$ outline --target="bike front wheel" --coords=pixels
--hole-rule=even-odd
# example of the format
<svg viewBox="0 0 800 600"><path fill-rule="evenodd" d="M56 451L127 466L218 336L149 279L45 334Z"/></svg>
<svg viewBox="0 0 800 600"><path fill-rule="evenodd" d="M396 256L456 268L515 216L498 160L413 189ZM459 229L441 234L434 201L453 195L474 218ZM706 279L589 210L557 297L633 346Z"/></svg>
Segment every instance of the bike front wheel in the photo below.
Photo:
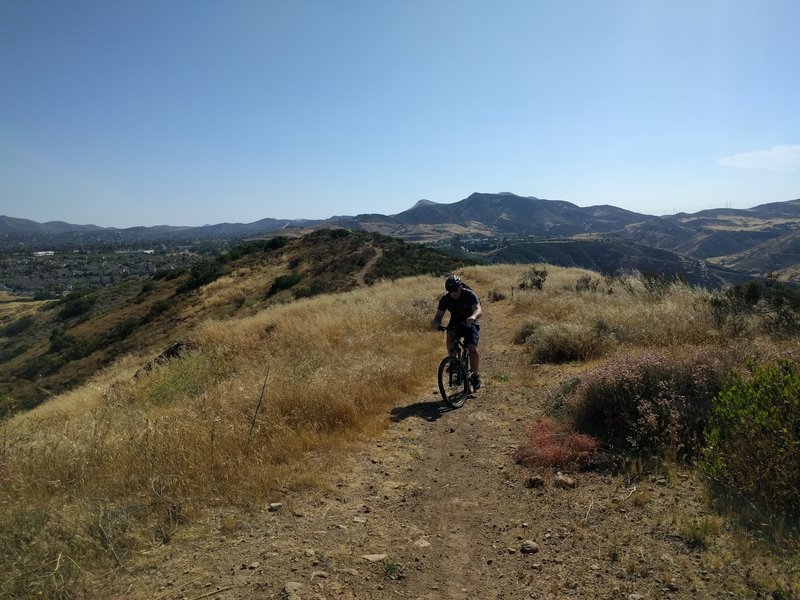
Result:
<svg viewBox="0 0 800 600"><path fill-rule="evenodd" d="M438 382L440 394L445 402L454 408L459 408L465 403L469 389L469 383L467 375L463 368L461 361L448 356L441 361L438 371Z"/></svg>

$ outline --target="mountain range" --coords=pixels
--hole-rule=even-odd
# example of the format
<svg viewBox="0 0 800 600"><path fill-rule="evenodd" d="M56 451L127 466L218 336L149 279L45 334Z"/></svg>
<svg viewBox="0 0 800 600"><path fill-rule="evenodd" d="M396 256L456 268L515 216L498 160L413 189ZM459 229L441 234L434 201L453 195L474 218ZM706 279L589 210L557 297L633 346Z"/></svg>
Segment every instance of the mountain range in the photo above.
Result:
<svg viewBox="0 0 800 600"><path fill-rule="evenodd" d="M195 227L158 226L121 229L58 222L38 223L29 220L0 216L0 249L33 244L61 247L92 241L127 243L144 243L166 238L192 240L257 237L266 235L302 233L312 229L335 227L378 233L410 241L423 242L459 251L490 262L509 260L518 262L555 261L562 264L614 270L627 262L629 267L643 272L641 256L647 257L644 263L663 275L690 273L689 280L717 285L769 274L783 281L800 282L800 199L764 204L746 209L723 208L664 216L652 216L607 205L583 207L564 201L525 197L510 193L475 193L460 201L446 205L422 199L406 211L392 215L372 213L313 220L264 219L251 223L225 223ZM617 258L603 261L603 253Z"/></svg>

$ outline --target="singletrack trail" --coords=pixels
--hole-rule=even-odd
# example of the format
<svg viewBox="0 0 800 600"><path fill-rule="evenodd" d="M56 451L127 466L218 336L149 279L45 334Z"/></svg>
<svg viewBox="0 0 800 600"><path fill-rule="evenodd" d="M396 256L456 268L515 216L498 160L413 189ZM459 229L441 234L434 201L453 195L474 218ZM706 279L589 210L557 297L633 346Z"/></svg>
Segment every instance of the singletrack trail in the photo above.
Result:
<svg viewBox="0 0 800 600"><path fill-rule="evenodd" d="M375 254L368 260L364 266L356 275L356 283L361 286L366 285L365 278L366 276L383 256L383 249L379 246L374 246Z"/></svg>
<svg viewBox="0 0 800 600"><path fill-rule="evenodd" d="M210 516L202 533L176 535L174 542L153 550L138 567L122 577L113 595L122 598L194 599L319 598L369 599L377 598L463 599L470 598L558 598L607 599L753 597L737 569L734 534L724 532L710 549L691 548L679 534L683 515L705 515L701 486L691 471L635 479L598 473L570 472L575 487L558 487L552 472L541 472L543 487L529 487L532 471L514 463L514 450L524 442L529 424L542 414L542 390L506 379L510 364L528 360L521 349L505 346L492 336L491 319L486 319L482 372L484 385L460 410L444 410L439 398L432 364L429 391L415 402L392 409L388 430L327 475L327 488L298 494L288 491L271 510L265 505L244 525L231 531L219 526L225 515ZM541 376L554 380L565 371L541 369Z"/></svg>

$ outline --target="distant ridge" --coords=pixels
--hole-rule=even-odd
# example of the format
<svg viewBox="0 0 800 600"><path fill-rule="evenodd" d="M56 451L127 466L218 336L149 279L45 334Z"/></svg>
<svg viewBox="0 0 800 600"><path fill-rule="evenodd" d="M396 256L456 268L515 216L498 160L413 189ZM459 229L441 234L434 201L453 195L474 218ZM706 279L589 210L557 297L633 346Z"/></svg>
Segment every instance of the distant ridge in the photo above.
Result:
<svg viewBox="0 0 800 600"><path fill-rule="evenodd" d="M410 210L412 210L416 208L428 206L438 204L430 200L425 199L421 199L413 206L412 206Z"/></svg>
<svg viewBox="0 0 800 600"><path fill-rule="evenodd" d="M90 232L102 230L104 228L94 225L75 225L60 221L54 221L43 223L38 223L31 220L0 215L0 234L31 234L35 233L46 234L58 234L89 231Z"/></svg>
<svg viewBox="0 0 800 600"><path fill-rule="evenodd" d="M149 243L161 239L188 241L260 237L334 227L382 234L410 241L437 243L452 239L486 239L496 237L512 239L610 235L691 258L708 261L720 267L755 276L770 273L782 279L800 282L800 199L762 204L748 209L708 209L693 214L683 213L665 216L654 216L619 208L609 204L581 207L567 201L541 199L534 196L520 196L511 192L491 193L477 192L458 202L446 204L420 199L410 208L397 214L366 213L353 216L335 216L321 220L264 219L251 223L224 223L199 227L141 227L121 229L56 222L42 223L9 217L0 217L0 249L36 244L55 248L97 242L117 244Z"/></svg>

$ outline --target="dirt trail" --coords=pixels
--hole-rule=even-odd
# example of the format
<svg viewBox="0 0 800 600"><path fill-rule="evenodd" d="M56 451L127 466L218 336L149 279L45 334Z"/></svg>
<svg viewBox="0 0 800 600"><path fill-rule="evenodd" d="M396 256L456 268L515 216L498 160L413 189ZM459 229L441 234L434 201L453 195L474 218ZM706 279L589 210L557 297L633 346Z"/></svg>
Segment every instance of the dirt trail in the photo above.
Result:
<svg viewBox="0 0 800 600"><path fill-rule="evenodd" d="M459 410L442 410L432 376L430 390L414 404L394 408L388 430L330 474L329 490L297 496L288 493L272 511L266 505L246 527L222 533L219 515L208 523L207 533L192 540L176 538L174 543L155 549L149 558L152 566L127 577L117 597L170 599L299 598L415 598L425 599L508 598L604 598L608 599L754 597L742 572L745 567L736 554L742 543L734 531L722 530L708 549L692 549L679 534L686 515L703 516L702 487L689 472L629 481L623 477L594 473L570 473L576 487L557 487L552 473L543 473L544 487L527 487L532 472L514 464L513 451L525 439L526 427L541 411L535 389L516 387L503 376L509 362L524 359L513 350L484 354L483 388ZM490 319L484 328L487 347L493 347ZM764 565L764 578L777 566Z"/></svg>
<svg viewBox="0 0 800 600"><path fill-rule="evenodd" d="M356 275L356 281L358 285L363 286L365 285L365 278L366 276L383 256L383 249L377 245L375 248L375 254L371 257L360 271Z"/></svg>

